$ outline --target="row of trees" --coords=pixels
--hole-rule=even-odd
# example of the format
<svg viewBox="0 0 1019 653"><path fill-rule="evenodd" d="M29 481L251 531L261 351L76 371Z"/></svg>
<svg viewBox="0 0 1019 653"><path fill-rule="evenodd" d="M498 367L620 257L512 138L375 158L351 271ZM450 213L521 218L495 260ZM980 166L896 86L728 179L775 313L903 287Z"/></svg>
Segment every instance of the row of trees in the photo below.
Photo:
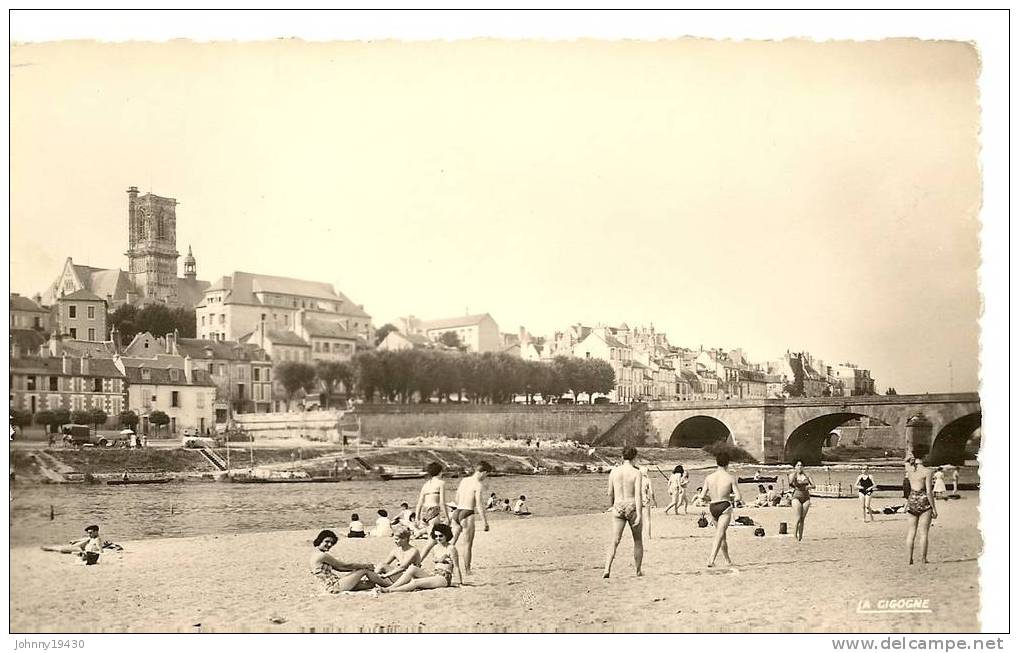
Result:
<svg viewBox="0 0 1019 653"><path fill-rule="evenodd" d="M192 338L196 337L196 314L194 310L181 307L171 308L163 304L150 304L140 309L130 304L124 304L111 313L109 319L110 326L117 328L122 344L127 344L138 333L147 331L158 338L177 330L181 337Z"/></svg>
<svg viewBox="0 0 1019 653"><path fill-rule="evenodd" d="M109 415L101 409L71 411L66 409L40 411L34 414L28 411L18 410L11 411L12 424L23 429L33 424L43 427L51 433L58 433L61 426L72 424L87 425L97 428L105 425L109 420ZM119 428L135 428L141 419L134 411L123 411L116 417ZM170 418L165 412L156 410L149 414L149 423L158 428L170 424Z"/></svg>
<svg viewBox="0 0 1019 653"><path fill-rule="evenodd" d="M537 393L546 398L559 396L570 390L576 396L587 394L591 402L595 393L607 394L615 387L615 374L610 364L602 360L559 357L549 363L523 360L505 353L462 353L446 351L410 349L398 351L369 351L360 353L350 362L321 362L316 366L299 362L284 362L276 367L275 376L291 401L301 391L312 393L322 389L327 398L342 385L348 396L358 394L368 403L378 399L396 402L428 401L436 393L441 401L454 395L462 402L464 398L475 403L503 403L511 401L515 395L525 395L530 404Z"/></svg>

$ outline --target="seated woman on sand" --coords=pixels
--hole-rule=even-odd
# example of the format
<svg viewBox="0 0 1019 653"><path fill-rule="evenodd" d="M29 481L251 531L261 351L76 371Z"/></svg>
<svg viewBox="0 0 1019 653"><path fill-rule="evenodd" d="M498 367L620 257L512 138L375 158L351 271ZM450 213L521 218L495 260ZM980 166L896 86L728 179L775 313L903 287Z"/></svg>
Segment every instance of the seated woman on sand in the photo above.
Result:
<svg viewBox="0 0 1019 653"><path fill-rule="evenodd" d="M702 486L698 486L696 490L694 500L693 498L692 505L695 507L706 507L710 502L710 497L706 496L702 498L701 496Z"/></svg>
<svg viewBox="0 0 1019 653"><path fill-rule="evenodd" d="M395 548L391 550L384 562L375 566L375 572L390 580L398 578L411 566L420 564L421 556L419 551L410 544L412 532L409 528L399 525L393 529L392 536Z"/></svg>
<svg viewBox="0 0 1019 653"><path fill-rule="evenodd" d="M327 592L335 594L347 591L365 590L378 586L385 586L391 583L390 579L382 578L373 571L373 565L365 563L350 563L337 560L328 552L338 541L336 534L330 530L322 530L313 542L315 550L310 559L311 570L323 583ZM346 572L340 574L335 572Z"/></svg>
<svg viewBox="0 0 1019 653"><path fill-rule="evenodd" d="M457 585L463 584L459 556L455 546L451 544L452 530L448 525L440 523L432 527L431 532L432 541L420 556L421 566L411 565L400 578L389 586L380 588L379 591L384 593L395 592L407 592L416 590L433 589L453 586L454 574ZM433 569L428 571L423 568L423 562L429 553L433 553Z"/></svg>
<svg viewBox="0 0 1019 653"><path fill-rule="evenodd" d="M771 498L764 485L760 484L758 486L758 494L753 505L756 507L770 507L771 503Z"/></svg>

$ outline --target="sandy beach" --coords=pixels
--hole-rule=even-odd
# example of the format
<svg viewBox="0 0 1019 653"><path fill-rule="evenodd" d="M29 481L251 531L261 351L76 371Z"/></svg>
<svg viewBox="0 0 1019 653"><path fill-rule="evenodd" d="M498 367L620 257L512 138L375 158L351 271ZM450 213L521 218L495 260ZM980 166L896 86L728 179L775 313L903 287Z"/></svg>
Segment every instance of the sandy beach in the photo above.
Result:
<svg viewBox="0 0 1019 653"><path fill-rule="evenodd" d="M312 539L322 526L345 532L343 524L313 524L308 530L120 542L126 550L104 554L100 565L85 568L76 558L25 547L11 548L11 632L344 632L699 631L832 632L859 631L944 632L974 631L979 628L978 558L981 550L977 494L969 491L961 501L939 502L940 517L931 530L930 565L908 567L904 561L905 515L878 515L876 523L862 524L857 501L814 499L803 542L777 535L779 522L792 520L788 508L740 509L768 531L766 538L753 537L753 528L730 529L730 552L740 572L705 568L713 531L695 527L699 510L678 518L655 513L644 562L644 577L634 577L630 536L624 533L611 580L600 578L610 518L606 513L566 517L492 518L492 531L477 533L474 569L467 586L374 598L366 593L328 596L307 569ZM389 539L341 540L332 553L343 560L380 561L391 546ZM930 613L858 614L858 602L908 598L929 599ZM875 507L895 502L892 497L875 500Z"/></svg>

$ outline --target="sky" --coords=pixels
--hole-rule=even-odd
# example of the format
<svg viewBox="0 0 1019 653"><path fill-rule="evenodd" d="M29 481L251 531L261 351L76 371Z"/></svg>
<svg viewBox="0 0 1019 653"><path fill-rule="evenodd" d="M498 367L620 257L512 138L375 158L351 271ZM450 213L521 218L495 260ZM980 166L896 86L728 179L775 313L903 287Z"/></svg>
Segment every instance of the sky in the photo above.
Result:
<svg viewBox="0 0 1019 653"><path fill-rule="evenodd" d="M871 370L880 391L892 385L901 393L978 389L980 222L978 54L971 45L951 41L765 42L684 39L668 41L500 41L325 43L306 42L113 44L70 42L13 46L11 53L11 290L25 294L41 291L57 277L67 256L80 264L127 268L127 186L177 199L177 243L182 255L192 246L201 278L211 281L237 270L330 282L369 312L377 326L406 314L429 319L489 311L505 332L548 334L571 324L652 324L678 346L743 348L754 361L774 360L787 350L808 351L830 363L851 361Z"/></svg>

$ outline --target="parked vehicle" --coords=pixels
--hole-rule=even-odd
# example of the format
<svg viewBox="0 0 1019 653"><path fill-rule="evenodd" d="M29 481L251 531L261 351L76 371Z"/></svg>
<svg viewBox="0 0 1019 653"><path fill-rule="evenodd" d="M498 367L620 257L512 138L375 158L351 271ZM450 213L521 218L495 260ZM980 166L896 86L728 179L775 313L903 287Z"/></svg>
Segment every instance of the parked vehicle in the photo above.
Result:
<svg viewBox="0 0 1019 653"><path fill-rule="evenodd" d="M71 424L61 426L62 439L65 443L75 447L86 446L113 447L129 447L131 434L114 431L104 431L100 430L93 433L91 427L84 425Z"/></svg>

